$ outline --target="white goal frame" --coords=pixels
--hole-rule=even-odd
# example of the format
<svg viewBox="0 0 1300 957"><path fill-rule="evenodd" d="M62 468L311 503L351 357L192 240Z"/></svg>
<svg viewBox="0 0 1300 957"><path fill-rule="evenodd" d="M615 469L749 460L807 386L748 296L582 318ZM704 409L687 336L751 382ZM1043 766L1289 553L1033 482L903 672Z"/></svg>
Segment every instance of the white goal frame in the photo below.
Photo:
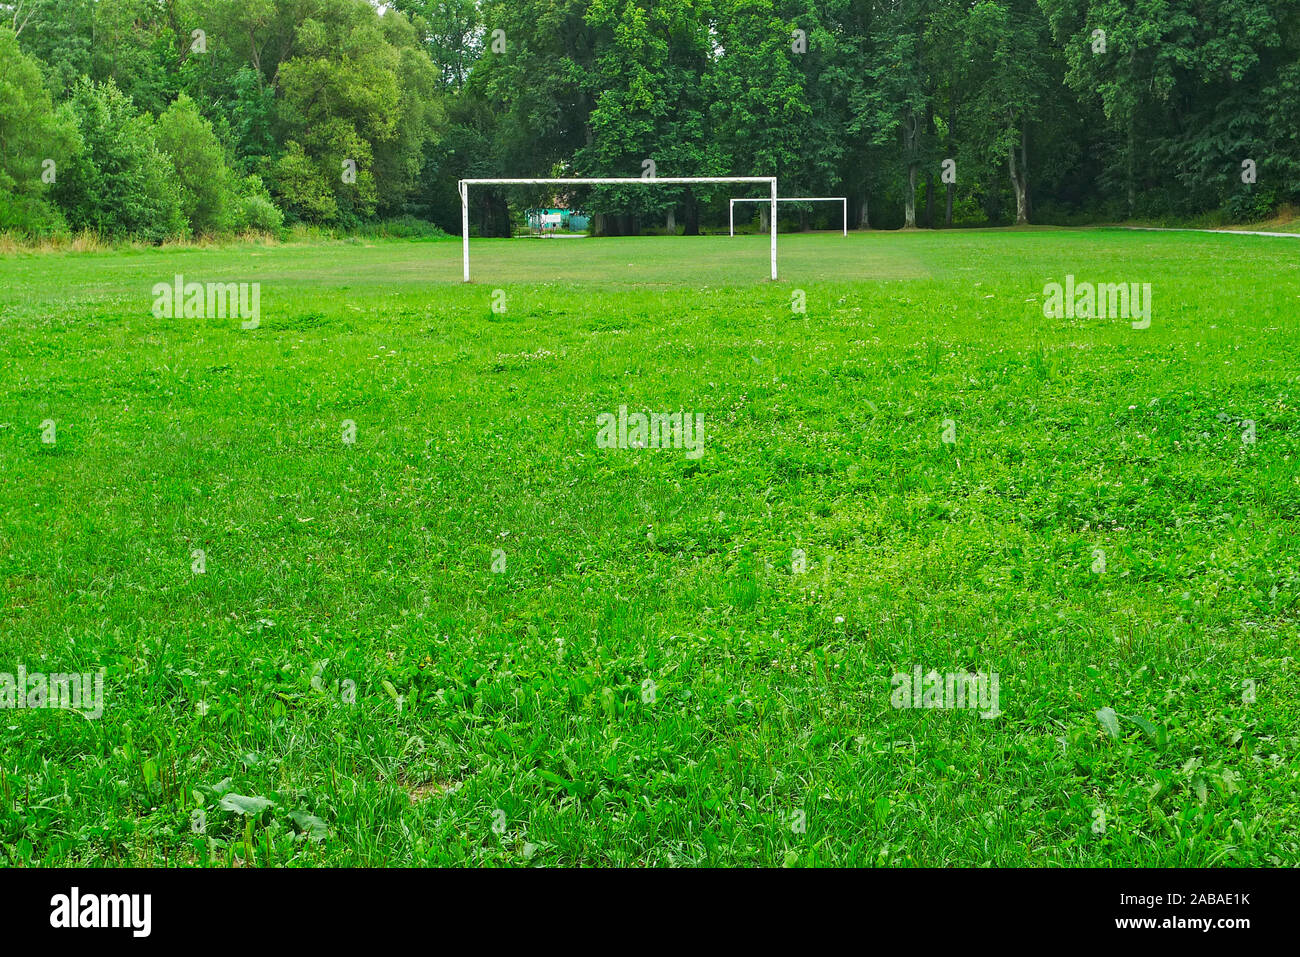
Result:
<svg viewBox="0 0 1300 957"><path fill-rule="evenodd" d="M552 184L585 185L664 185L714 183L723 184L740 183L769 184L771 198L748 200L755 202L766 202L771 204L770 259L772 280L777 280L777 245L776 214L778 198L777 178L773 176L749 176L745 177L631 177L609 178L479 178L458 180L462 210L463 282L470 283L469 236L469 190L471 186L486 185L548 185Z"/></svg>
<svg viewBox="0 0 1300 957"><path fill-rule="evenodd" d="M838 202L842 204L843 218L843 235L847 238L847 197L777 197L773 203L786 202ZM734 205L739 202L767 202L767 200L742 198L732 198L729 204L729 235L734 237ZM773 205L773 217L775 217L775 205Z"/></svg>

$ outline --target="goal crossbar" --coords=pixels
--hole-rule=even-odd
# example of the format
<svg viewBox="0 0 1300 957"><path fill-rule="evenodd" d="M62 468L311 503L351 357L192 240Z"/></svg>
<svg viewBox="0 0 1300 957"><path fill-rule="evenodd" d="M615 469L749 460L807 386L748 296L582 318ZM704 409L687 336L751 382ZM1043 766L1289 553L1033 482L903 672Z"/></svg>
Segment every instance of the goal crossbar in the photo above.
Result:
<svg viewBox="0 0 1300 957"><path fill-rule="evenodd" d="M768 184L771 197L752 201L771 203L770 253L771 279L777 280L777 234L776 230L777 178L766 176L714 177L656 177L507 178L475 178L458 180L458 189L462 205L463 282L470 282L469 237L469 190L471 186L490 185L605 185L704 184L713 183L722 184L741 183Z"/></svg>
<svg viewBox="0 0 1300 957"><path fill-rule="evenodd" d="M847 197L777 197L773 203L790 202L838 202L842 204L843 221L843 235L847 237ZM766 199L732 198L729 203L729 235L734 236L734 208L736 203L753 202L770 202ZM775 207L773 207L773 217L775 214Z"/></svg>

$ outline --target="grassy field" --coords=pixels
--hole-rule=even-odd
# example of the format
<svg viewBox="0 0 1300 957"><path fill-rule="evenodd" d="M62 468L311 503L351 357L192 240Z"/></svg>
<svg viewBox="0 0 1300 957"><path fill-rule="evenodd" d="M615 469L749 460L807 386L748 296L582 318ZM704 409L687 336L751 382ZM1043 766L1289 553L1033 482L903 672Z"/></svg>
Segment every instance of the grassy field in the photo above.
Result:
<svg viewBox="0 0 1300 957"><path fill-rule="evenodd" d="M105 672L102 718L53 709L0 711L0 862L12 865L1154 865L1300 864L1300 247L1293 240L1183 233L1029 230L781 236L781 282L767 281L767 237L474 241L474 284L460 285L460 241L352 243L4 256L0 273L0 672ZM261 282L260 327L220 318L155 319L151 287L178 274L193 282ZM1001 714L891 707L891 676L915 670L997 673ZM703 414L704 452L598 448L596 416L620 408ZM1152 321L1044 318L1044 285L1076 280L1152 284Z"/></svg>

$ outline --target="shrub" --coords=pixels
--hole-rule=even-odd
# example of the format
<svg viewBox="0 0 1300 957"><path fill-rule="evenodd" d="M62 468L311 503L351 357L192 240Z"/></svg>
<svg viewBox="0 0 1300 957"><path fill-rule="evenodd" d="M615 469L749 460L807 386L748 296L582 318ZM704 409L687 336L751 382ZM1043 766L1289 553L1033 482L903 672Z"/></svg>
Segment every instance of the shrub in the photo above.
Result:
<svg viewBox="0 0 1300 957"><path fill-rule="evenodd" d="M284 222L283 214L266 195L252 195L239 198L241 203L239 229L244 230L252 230L271 233L277 233L282 229Z"/></svg>
<svg viewBox="0 0 1300 957"><path fill-rule="evenodd" d="M237 184L238 194L234 204L233 228L240 232L250 230L269 233L280 233L284 224L284 215L272 200L260 177L254 174L242 178Z"/></svg>
<svg viewBox="0 0 1300 957"><path fill-rule="evenodd" d="M155 242L184 231L186 224L181 208L179 190L170 161L155 145L153 125L149 117L140 113L111 80L101 85L82 79L74 90L70 103L82 140L82 149L68 160L66 171L60 171L54 192L72 229L89 229L109 237L135 237Z"/></svg>
<svg viewBox="0 0 1300 957"><path fill-rule="evenodd" d="M439 238L449 236L446 232L434 224L410 215L405 215L374 224L362 226L358 231L360 235L376 237L413 239L420 238Z"/></svg>
<svg viewBox="0 0 1300 957"><path fill-rule="evenodd" d="M42 240L70 235L66 222L58 208L48 201L38 196L24 196L0 193L0 232L15 231L29 237Z"/></svg>
<svg viewBox="0 0 1300 957"><path fill-rule="evenodd" d="M239 199L234 188L234 177L226 165L223 150L211 124L202 116L193 100L182 92L157 121L156 138L158 146L169 158L176 174L181 210L192 230L199 234L210 234L228 231L237 217Z"/></svg>
<svg viewBox="0 0 1300 957"><path fill-rule="evenodd" d="M76 123L68 111L55 109L43 85L38 61L20 51L15 33L6 26L0 26L0 230L15 230L40 239L66 233L67 227L62 216L49 199L50 181L65 173L66 158L77 149Z"/></svg>
<svg viewBox="0 0 1300 957"><path fill-rule="evenodd" d="M333 192L321 171L313 160L308 157L300 144L290 140L284 153L275 164L274 186L287 211L294 221L321 222L331 222L338 214L338 207Z"/></svg>

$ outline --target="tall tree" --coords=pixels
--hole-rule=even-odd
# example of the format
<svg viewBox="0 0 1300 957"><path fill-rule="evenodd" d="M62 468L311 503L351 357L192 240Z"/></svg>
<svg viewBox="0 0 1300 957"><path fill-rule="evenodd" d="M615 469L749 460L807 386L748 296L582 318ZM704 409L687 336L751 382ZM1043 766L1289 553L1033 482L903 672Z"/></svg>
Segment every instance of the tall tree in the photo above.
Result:
<svg viewBox="0 0 1300 957"><path fill-rule="evenodd" d="M45 235L61 231L63 217L49 199L50 184L57 181L60 166L80 147L75 123L67 109L56 110L43 84L38 60L20 51L16 32L7 25L0 25L0 230L15 229L35 235Z"/></svg>

